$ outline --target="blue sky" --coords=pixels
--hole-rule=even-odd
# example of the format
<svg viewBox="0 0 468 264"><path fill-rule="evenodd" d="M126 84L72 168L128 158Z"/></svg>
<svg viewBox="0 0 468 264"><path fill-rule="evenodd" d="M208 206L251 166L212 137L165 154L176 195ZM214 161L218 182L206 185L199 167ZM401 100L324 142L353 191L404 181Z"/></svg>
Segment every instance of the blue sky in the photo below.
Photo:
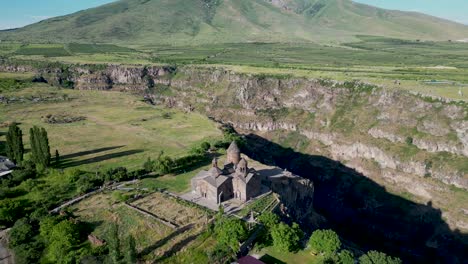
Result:
<svg viewBox="0 0 468 264"><path fill-rule="evenodd" d="M0 0L0 29L6 29L24 26L51 17L63 15L75 12L84 9L97 6L114 1L115 0ZM421 12L457 21L463 23L468 24L468 0L354 0L354 1L391 9L414 11Z"/></svg>
<svg viewBox="0 0 468 264"><path fill-rule="evenodd" d="M5 29L25 26L25 25L37 22L46 18L68 14L85 9L112 2L115 0L0 0L0 29Z"/></svg>
<svg viewBox="0 0 468 264"><path fill-rule="evenodd" d="M403 10L410 11L415 11L449 19L455 21L466 24L468 25L468 0L352 0L358 2L389 9Z"/></svg>

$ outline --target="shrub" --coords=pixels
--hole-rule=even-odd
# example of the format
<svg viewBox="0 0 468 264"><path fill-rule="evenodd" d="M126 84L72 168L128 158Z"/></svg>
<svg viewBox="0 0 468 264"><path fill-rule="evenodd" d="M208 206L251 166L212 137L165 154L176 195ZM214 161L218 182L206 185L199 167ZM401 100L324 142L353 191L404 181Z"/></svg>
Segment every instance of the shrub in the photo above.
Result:
<svg viewBox="0 0 468 264"><path fill-rule="evenodd" d="M312 250L321 253L330 254L335 252L341 247L341 243L339 238L337 234L332 230L317 230L312 233L312 235L310 238L308 243Z"/></svg>
<svg viewBox="0 0 468 264"><path fill-rule="evenodd" d="M406 144L408 145L412 145L413 143L413 138L411 137L407 137L405 140Z"/></svg>

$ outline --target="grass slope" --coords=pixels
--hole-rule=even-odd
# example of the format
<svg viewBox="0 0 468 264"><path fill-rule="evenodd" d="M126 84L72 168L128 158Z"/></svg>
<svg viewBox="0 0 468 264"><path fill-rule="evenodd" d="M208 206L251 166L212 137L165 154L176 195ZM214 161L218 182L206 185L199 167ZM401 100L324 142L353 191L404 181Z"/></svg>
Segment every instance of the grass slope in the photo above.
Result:
<svg viewBox="0 0 468 264"><path fill-rule="evenodd" d="M248 42L299 42L322 41L326 42L352 40L356 34L374 35L413 39L415 38L437 40L460 39L468 37L468 27L460 24L417 13L385 10L353 2L349 0L287 0L283 1L259 0L122 0L102 6L78 12L70 15L53 18L19 29L0 32L0 40L55 42L96 42L138 44L171 44L175 45L190 44Z"/></svg>

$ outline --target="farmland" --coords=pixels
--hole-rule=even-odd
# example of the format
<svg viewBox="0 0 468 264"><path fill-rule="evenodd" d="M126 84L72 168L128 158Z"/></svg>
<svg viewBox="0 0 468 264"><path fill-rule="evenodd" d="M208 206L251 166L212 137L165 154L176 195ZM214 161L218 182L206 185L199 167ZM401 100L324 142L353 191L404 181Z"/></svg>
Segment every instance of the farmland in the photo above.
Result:
<svg viewBox="0 0 468 264"><path fill-rule="evenodd" d="M394 89L400 89L457 100L467 100L468 92L468 55L466 43L405 40L364 36L359 36L359 41L335 45L271 43L217 44L208 44L199 46L139 45L128 47L106 44L36 44L20 45L13 43L0 43L6 58L19 59L54 61L66 63L107 63L153 65L167 64L172 65L180 65L191 64L211 66L220 66L242 73L329 79L342 81L359 80Z"/></svg>

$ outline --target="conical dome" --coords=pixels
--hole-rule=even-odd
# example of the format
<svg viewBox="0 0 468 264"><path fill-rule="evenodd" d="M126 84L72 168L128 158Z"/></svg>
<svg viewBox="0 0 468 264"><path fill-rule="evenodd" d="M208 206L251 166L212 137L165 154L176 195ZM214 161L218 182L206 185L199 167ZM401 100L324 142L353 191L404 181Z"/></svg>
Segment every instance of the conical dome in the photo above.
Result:
<svg viewBox="0 0 468 264"><path fill-rule="evenodd" d="M240 153L240 150L238 146L234 140L230 145L228 149L227 150L228 153Z"/></svg>
<svg viewBox="0 0 468 264"><path fill-rule="evenodd" d="M235 165L237 165L239 162L241 157L239 148L235 141L233 141L227 150L227 163L231 163Z"/></svg>

